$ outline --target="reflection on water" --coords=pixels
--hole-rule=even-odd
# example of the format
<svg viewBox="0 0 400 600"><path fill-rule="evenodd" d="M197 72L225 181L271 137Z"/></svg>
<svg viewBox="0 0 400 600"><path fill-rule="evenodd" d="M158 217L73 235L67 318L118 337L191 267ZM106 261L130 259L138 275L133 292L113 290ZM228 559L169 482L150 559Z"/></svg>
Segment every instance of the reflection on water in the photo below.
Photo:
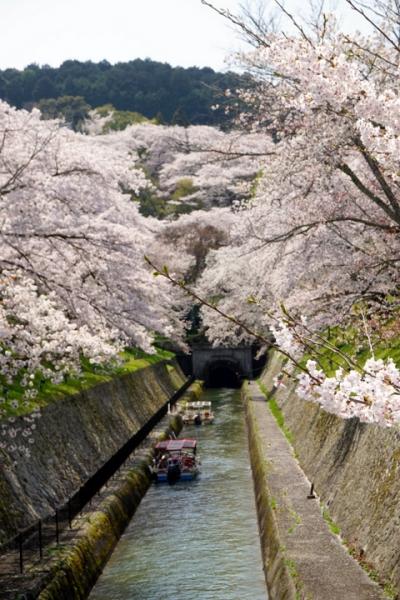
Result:
<svg viewBox="0 0 400 600"><path fill-rule="evenodd" d="M202 464L200 477L196 481L179 483L173 486L162 484L153 485L143 500L132 521L119 543L91 595L89 600L265 600L266 596L254 502L254 498L240 394L237 390L206 390L201 399L212 400L215 419L213 424L197 428L193 426L185 428L181 435L197 437Z"/></svg>

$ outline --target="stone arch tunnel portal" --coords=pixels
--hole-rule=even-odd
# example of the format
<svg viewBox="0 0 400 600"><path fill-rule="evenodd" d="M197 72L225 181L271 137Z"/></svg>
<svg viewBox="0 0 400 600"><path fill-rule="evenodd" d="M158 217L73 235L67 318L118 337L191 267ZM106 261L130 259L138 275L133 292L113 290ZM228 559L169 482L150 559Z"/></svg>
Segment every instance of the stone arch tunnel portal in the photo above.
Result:
<svg viewBox="0 0 400 600"><path fill-rule="evenodd" d="M206 387L222 387L239 388L244 378L250 379L253 378L253 366L252 351L250 347L238 347L234 348L220 347L198 347L192 349L192 361L193 375L198 379L204 380Z"/></svg>

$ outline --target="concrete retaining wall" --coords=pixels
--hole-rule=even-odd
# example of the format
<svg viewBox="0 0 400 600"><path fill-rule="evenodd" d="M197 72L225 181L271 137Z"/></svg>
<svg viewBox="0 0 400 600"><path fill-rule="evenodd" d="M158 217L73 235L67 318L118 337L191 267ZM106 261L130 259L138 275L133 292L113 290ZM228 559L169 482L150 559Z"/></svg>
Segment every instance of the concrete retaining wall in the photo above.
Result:
<svg viewBox="0 0 400 600"><path fill-rule="evenodd" d="M290 446L269 409L265 397L254 382L244 386L243 392L246 398L246 409L250 438L250 453L255 485L266 581L271 600L383 600L383 594L376 583L372 581L346 550L337 535L332 532L323 517L318 500L310 497L310 483L301 469Z"/></svg>
<svg viewBox="0 0 400 600"><path fill-rule="evenodd" d="M295 394L293 384L287 383L287 387L273 393L284 415L285 423L292 433L294 447L300 463L309 480L313 481L322 503L328 507L331 516L341 529L341 535L354 556L383 581L391 583L393 589L400 593L400 428L385 429L375 425L362 424L357 419L343 420L320 409L318 405L300 400ZM264 384L269 390L273 390L273 378L282 368L282 359L277 355L272 355L269 365L262 378ZM398 597L392 589L392 597Z"/></svg>

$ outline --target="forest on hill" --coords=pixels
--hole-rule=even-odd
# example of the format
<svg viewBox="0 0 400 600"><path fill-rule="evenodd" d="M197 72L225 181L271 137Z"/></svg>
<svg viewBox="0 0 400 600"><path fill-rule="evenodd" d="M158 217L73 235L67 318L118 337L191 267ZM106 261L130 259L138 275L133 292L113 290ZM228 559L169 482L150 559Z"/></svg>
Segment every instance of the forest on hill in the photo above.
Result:
<svg viewBox="0 0 400 600"><path fill-rule="evenodd" d="M225 90L243 87L244 77L233 72L219 73L210 68L192 68L173 67L167 63L156 62L149 59L136 59L128 62L121 62L114 65L105 60L98 63L90 61L67 60L56 68L45 65L30 64L23 71L12 68L0 70L0 98L19 108L28 108L44 99L68 96L81 96L92 108L111 103L117 110L138 112L148 118L156 118L161 122L184 125L193 124L218 124L227 119L223 109L213 110L212 106L220 102Z"/></svg>

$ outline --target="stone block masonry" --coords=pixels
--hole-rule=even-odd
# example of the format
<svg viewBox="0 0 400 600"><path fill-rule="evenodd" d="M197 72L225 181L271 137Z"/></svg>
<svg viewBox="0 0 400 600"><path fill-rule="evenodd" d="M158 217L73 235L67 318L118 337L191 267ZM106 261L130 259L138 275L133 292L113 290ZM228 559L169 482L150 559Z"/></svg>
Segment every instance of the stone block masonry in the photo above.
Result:
<svg viewBox="0 0 400 600"><path fill-rule="evenodd" d="M179 415L173 414L165 416L120 467L113 477L103 486L92 500L71 523L71 529L67 529L61 533L59 543L53 539L52 543L44 548L42 561L37 554L27 556L24 574L16 575L0 569L0 598L10 600L32 600L36 598L43 600L82 600L86 598L101 572L126 526L129 522L152 480L150 467L154 453L153 448L156 441L166 438L172 431L176 434L181 430L182 422ZM201 386L194 382L183 394L189 398L196 398L201 390ZM168 364L168 372L175 382L174 386L181 382L181 374ZM173 392L166 397L173 397Z"/></svg>
<svg viewBox="0 0 400 600"><path fill-rule="evenodd" d="M55 559L49 570L49 582L41 593L37 596L38 600L84 600L99 576L124 530L128 524L151 482L149 467L153 453L148 450L132 467L128 466L107 496L93 512L89 514L78 530L76 537L70 543L65 545L61 556ZM168 416L152 435L153 442L165 438L171 430L178 433L182 425L181 420L174 416L171 421Z"/></svg>
<svg viewBox="0 0 400 600"><path fill-rule="evenodd" d="M398 598L400 593L400 427L385 428L375 425L360 423L358 419L341 419L320 409L317 404L303 401L297 397L292 383L285 381L286 386L274 391L274 396L283 414L286 425L292 433L294 449L301 465L310 480L315 483L315 488L323 504L328 507L330 515L340 528L342 537L352 554L384 584L389 598ZM263 383L269 391L273 390L273 379L282 369L282 358L275 353L270 358L269 365L262 378Z"/></svg>
<svg viewBox="0 0 400 600"><path fill-rule="evenodd" d="M44 518L70 497L163 406L184 383L186 379L176 363L161 362L83 391L79 394L58 400L48 405L43 410L35 431L35 442L31 447L32 455L30 459L21 459L14 465L11 459L3 453L1 458L5 468L0 469L0 543L14 536L19 529L24 529L40 518Z"/></svg>
<svg viewBox="0 0 400 600"><path fill-rule="evenodd" d="M154 454L153 449L155 442L166 438L172 431L176 434L181 430L182 422L178 416L166 416L138 447L116 474L93 500L72 523L72 528L64 531L57 545L56 542L45 548L42 561L36 560L30 563L24 575L8 577L0 572L0 598L6 600L84 600L89 594L92 587L101 573L115 546L151 483L151 473L149 468Z"/></svg>

